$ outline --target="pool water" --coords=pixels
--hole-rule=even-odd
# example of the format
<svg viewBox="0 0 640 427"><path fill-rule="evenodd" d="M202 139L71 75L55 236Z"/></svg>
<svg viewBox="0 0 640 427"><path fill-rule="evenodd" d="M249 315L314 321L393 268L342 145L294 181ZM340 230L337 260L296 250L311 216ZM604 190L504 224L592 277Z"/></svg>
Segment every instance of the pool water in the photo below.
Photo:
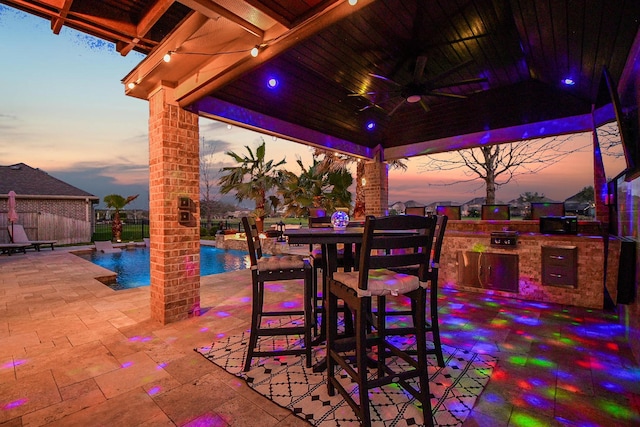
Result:
<svg viewBox="0 0 640 427"><path fill-rule="evenodd" d="M117 279L116 288L132 288L150 285L150 260L148 248L133 248L124 250L119 253L111 253L93 252L89 254L77 254L81 257L93 263L117 273ZM200 272L202 276L250 268L250 260L247 252L238 250L225 250L207 246L201 246L200 259Z"/></svg>

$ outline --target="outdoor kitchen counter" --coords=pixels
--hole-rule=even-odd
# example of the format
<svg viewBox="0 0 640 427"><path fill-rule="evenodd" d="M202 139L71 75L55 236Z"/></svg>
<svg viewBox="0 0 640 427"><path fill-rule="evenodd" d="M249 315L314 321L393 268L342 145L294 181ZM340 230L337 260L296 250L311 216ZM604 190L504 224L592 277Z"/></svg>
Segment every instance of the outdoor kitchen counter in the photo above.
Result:
<svg viewBox="0 0 640 427"><path fill-rule="evenodd" d="M615 302L617 293L617 277L620 243L617 239L609 239L607 252L605 249L605 241L601 235L552 235L533 232L518 232L514 246L497 246L491 244L491 231L503 232L507 228L513 229L519 223L524 226L525 221L450 221L446 233L441 255L439 285L535 301L550 302L599 309L603 309L605 276L608 291ZM554 265L549 266L549 257L552 265L555 261L571 263L574 269L575 280L567 284L549 284L549 278L560 277L556 272ZM545 253L545 267L547 271L543 282L543 246ZM608 265L604 260L608 252ZM604 272L607 264L608 273Z"/></svg>

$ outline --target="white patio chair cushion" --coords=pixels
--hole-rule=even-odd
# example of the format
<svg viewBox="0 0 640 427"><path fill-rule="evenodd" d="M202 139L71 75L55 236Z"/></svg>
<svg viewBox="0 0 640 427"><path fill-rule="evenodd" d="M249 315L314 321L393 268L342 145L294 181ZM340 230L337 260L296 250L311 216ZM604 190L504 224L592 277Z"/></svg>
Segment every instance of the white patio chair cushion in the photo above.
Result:
<svg viewBox="0 0 640 427"><path fill-rule="evenodd" d="M261 257L257 262L258 271L264 271L275 270L277 271L282 270L301 269L305 267L305 257L300 255L280 255L282 256Z"/></svg>
<svg viewBox="0 0 640 427"><path fill-rule="evenodd" d="M419 280L416 276L399 273L385 269L369 270L368 285L368 290L362 290L358 288L359 272L335 272L333 278L356 291L359 297L390 295L395 296L409 292L416 289L420 286Z"/></svg>

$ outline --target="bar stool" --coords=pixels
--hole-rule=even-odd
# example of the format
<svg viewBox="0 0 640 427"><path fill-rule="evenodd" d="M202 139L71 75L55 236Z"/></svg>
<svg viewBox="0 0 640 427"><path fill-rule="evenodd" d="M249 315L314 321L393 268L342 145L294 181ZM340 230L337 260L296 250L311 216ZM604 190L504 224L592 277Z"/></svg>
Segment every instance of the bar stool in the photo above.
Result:
<svg viewBox="0 0 640 427"><path fill-rule="evenodd" d="M358 271L350 272L336 272L328 279L327 366L327 389L330 396L334 395L336 389L355 412L364 427L371 426L369 390L396 383L422 404L425 425L433 426L427 370L426 324L426 289L419 283L428 281L429 265L436 227L436 217L409 216L367 217L365 224ZM415 317L415 327L407 332L415 337L415 359L407 348L401 347L388 340L385 311L387 297L401 295L409 296L416 308ZM343 300L345 305L355 316L355 337L338 339L338 300ZM337 378L335 370L338 364L358 387L359 403L347 391L349 379ZM398 273L391 268L415 267L418 275ZM377 377L369 380L367 368L369 362L375 363ZM395 368L385 362L389 355L402 360L403 364L395 364ZM371 320L372 300L375 296L378 311L375 321ZM417 385L408 381L415 379ZM374 353L370 358L367 351Z"/></svg>
<svg viewBox="0 0 640 427"><path fill-rule="evenodd" d="M302 354L306 356L306 366L311 368L311 335L313 326L312 317L313 310L311 305L312 297L312 269L306 257L298 255L287 255L263 257L260 238L257 228L255 219L251 217L243 217L242 221L246 236L251 265L252 283L252 309L250 337L243 371L248 371L253 357ZM265 282L292 280L299 280L303 279L303 310L277 310L265 311L264 305L265 287ZM301 335L303 339L302 346L295 348L260 350L257 342L260 337L286 336L289 335ZM304 326L263 327L262 318L272 317L299 316L302 315L304 320Z"/></svg>

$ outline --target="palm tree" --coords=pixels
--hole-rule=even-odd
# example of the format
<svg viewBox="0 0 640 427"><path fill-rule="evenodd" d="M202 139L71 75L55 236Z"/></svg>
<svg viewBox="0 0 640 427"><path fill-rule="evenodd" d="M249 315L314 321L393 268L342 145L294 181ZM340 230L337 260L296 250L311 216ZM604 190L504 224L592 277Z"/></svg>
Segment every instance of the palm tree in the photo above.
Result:
<svg viewBox="0 0 640 427"><path fill-rule="evenodd" d="M112 194L104 197L103 201L106 204L107 208L112 208L116 211L112 223L112 233L116 241L119 242L121 241L122 228L122 223L120 219L120 211L127 205L138 197L139 195L130 196L126 198L120 195L116 194Z"/></svg>
<svg viewBox="0 0 640 427"><path fill-rule="evenodd" d="M356 181L355 204L353 212L353 218L364 218L366 211L363 180L365 173L365 162L354 157L343 154L335 153L330 150L319 148L315 148L313 154L314 158L321 158L326 167L333 171L339 171L347 168L350 163L356 162ZM405 163L406 159L396 159L387 162L390 168L406 171L409 166Z"/></svg>
<svg viewBox="0 0 640 427"><path fill-rule="evenodd" d="M350 206L352 197L348 187L354 182L349 170L343 169L332 169L327 167L326 163L318 160L314 157L313 164L306 169L299 158L297 162L301 171L299 176L289 171L280 171L281 183L279 191L283 197L285 206L287 206L286 214L298 216L307 215L309 207L321 207L330 212L338 207Z"/></svg>
<svg viewBox="0 0 640 427"><path fill-rule="evenodd" d="M220 193L227 194L234 191L236 199L240 202L246 199L255 201L255 209L254 214L258 219L262 219L266 213L267 193L278 186L278 172L276 168L286 163L285 158L275 164L273 160L265 161L266 142L261 137L262 143L256 148L255 154L249 146L245 146L247 154L242 156L233 152L226 152L225 154L231 157L239 165L221 168L222 175L219 179L220 189Z"/></svg>

